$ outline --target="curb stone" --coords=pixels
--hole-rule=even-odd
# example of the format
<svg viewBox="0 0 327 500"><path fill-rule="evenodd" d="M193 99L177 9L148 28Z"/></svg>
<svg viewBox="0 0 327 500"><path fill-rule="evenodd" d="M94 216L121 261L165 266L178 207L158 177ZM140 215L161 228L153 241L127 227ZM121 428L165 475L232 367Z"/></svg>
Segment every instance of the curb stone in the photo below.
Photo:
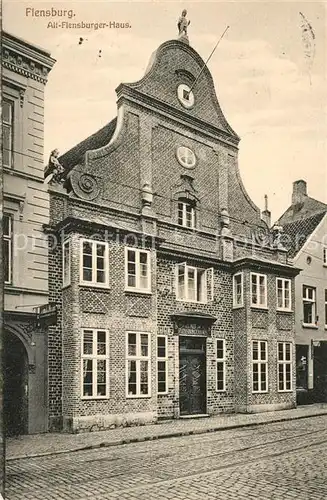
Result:
<svg viewBox="0 0 327 500"><path fill-rule="evenodd" d="M17 460L35 458L65 454L75 452L85 451L130 444L141 442L178 437L182 437L192 435L199 435L209 433L248 427L255 427L273 423L278 423L322 416L327 414L327 410L311 415L288 416L284 418L280 416L268 421L248 422L213 427L209 427L206 429L198 429L186 431L179 431L163 434L158 434L150 436L145 436L128 439L124 438L116 440L110 440L95 444L78 446L56 451L43 452L34 454L24 455L19 455L7 458L6 461L10 461Z"/></svg>

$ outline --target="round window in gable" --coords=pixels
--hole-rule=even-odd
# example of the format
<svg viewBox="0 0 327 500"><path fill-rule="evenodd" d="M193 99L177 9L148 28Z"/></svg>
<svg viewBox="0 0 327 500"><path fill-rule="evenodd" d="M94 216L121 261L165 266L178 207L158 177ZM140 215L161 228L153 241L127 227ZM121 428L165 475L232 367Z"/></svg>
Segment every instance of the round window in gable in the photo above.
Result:
<svg viewBox="0 0 327 500"><path fill-rule="evenodd" d="M195 167L196 161L196 157L194 153L191 149L184 146L181 146L177 148L177 158L180 164L184 167L190 169Z"/></svg>
<svg viewBox="0 0 327 500"><path fill-rule="evenodd" d="M180 102L184 107L188 108L192 108L194 104L195 98L194 100L194 95L190 88L185 84L180 84L177 89L177 95Z"/></svg>
<svg viewBox="0 0 327 500"><path fill-rule="evenodd" d="M306 260L308 265L310 265L312 261L312 259L309 255Z"/></svg>

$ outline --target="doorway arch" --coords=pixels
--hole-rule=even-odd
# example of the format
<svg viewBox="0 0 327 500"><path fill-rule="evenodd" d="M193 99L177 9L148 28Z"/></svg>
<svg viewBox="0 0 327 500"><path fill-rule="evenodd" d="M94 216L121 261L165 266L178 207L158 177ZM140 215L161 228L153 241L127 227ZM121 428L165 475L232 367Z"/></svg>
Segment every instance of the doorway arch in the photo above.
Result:
<svg viewBox="0 0 327 500"><path fill-rule="evenodd" d="M29 357L23 341L20 337L13 332L6 329L4 333L4 425L6 436L10 436L24 434L28 434L28 375Z"/></svg>

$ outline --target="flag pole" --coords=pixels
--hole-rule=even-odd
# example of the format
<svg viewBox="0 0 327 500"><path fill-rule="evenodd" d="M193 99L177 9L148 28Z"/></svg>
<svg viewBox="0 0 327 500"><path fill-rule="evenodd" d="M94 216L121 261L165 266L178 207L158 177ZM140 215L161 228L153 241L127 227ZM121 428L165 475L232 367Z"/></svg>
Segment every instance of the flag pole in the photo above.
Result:
<svg viewBox="0 0 327 500"><path fill-rule="evenodd" d="M204 65L201 69L198 75L192 85L189 91L189 93L191 92L198 80L204 70L204 69L212 56L221 40L229 28L229 26L227 26L223 33L216 44L206 61Z"/></svg>

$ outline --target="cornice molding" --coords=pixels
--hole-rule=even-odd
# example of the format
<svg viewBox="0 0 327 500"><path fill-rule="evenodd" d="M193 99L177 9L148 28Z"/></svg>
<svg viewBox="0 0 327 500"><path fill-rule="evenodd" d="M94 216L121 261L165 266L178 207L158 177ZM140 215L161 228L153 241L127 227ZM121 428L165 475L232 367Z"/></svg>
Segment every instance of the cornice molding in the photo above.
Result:
<svg viewBox="0 0 327 500"><path fill-rule="evenodd" d="M19 41L13 38L8 38L5 34L2 43L2 66L7 69L21 75L39 82L46 84L49 72L56 61L48 55L49 54L26 44L22 41Z"/></svg>

